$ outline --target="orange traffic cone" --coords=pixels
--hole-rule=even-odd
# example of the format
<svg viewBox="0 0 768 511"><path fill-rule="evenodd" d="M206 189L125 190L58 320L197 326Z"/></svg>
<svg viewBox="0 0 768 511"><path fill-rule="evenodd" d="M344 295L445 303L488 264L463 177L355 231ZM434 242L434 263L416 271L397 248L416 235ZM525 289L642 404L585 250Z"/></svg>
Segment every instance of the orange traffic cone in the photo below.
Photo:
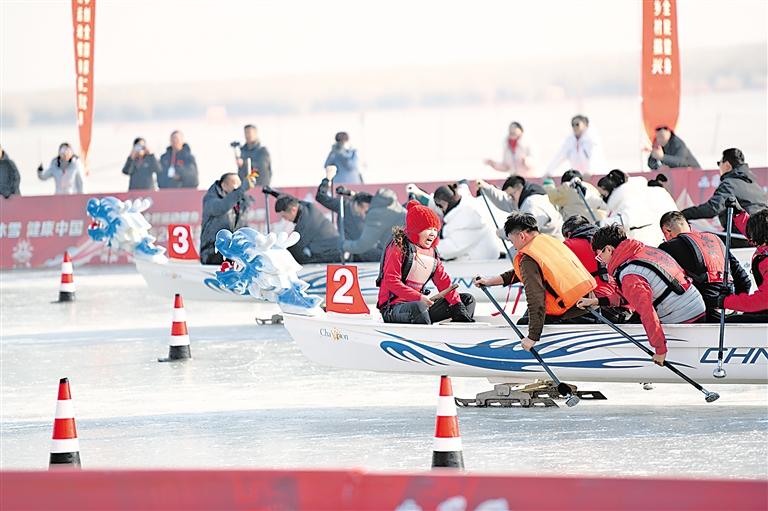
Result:
<svg viewBox="0 0 768 511"><path fill-rule="evenodd" d="M454 400L450 378L446 376L441 376L440 387L437 410L436 427L433 450L432 468L438 468L442 467L463 469L464 465L461 439L459 431L456 406Z"/></svg>
<svg viewBox="0 0 768 511"><path fill-rule="evenodd" d="M61 268L61 276L58 302L70 302L75 300L75 286L73 276L73 265L69 253L65 251Z"/></svg>
<svg viewBox="0 0 768 511"><path fill-rule="evenodd" d="M58 398L57 402L50 455L49 469L60 468L80 468L81 464L79 450L79 444L77 436L69 383L67 378L61 378L59 385Z"/></svg>
<svg viewBox="0 0 768 511"><path fill-rule="evenodd" d="M174 306L172 316L172 326L169 350L169 354L167 358L158 358L158 362L165 362L177 360L182 360L191 358L190 344L186 321L186 313L184 307L182 298L180 294L175 294Z"/></svg>

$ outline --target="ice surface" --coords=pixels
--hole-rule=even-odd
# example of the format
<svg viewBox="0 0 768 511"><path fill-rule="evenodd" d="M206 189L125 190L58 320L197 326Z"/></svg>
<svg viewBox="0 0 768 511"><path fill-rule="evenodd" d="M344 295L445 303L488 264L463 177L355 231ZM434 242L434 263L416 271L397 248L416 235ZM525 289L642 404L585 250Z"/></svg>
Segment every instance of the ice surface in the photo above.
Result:
<svg viewBox="0 0 768 511"><path fill-rule="evenodd" d="M149 294L140 276L131 269L76 269L77 303L55 304L58 292L58 271L3 272L0 293L2 317L0 351L0 463L3 468L46 469L59 377L70 377L84 467L358 467L378 470L429 469L438 381L433 377L343 371L317 366L305 359L282 326L256 326L253 304L186 302L193 359L183 363L159 364L156 357L167 355L172 299ZM765 386L710 386L722 396L718 402L706 405L701 394L687 385L656 385L655 391L643 391L638 384L580 384L583 390L601 390L610 400L557 409L459 409L459 419L468 470L548 475L579 474L768 478L768 391ZM466 398L491 387L484 379L453 379L456 394Z"/></svg>

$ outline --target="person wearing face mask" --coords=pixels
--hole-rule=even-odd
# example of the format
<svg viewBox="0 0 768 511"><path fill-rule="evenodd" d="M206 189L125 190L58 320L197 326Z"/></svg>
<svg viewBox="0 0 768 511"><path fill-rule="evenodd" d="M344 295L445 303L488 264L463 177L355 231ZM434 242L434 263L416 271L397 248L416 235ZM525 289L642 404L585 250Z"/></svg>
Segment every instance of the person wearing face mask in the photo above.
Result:
<svg viewBox="0 0 768 511"><path fill-rule="evenodd" d="M220 264L224 261L222 255L215 250L216 233L223 228L233 232L241 227L245 226L246 211L249 203L246 192L253 184L250 179L241 180L237 173L225 173L215 182L210 187L203 198L202 226L200 240L200 258L202 264Z"/></svg>
<svg viewBox="0 0 768 511"><path fill-rule="evenodd" d="M510 123L508 130L508 134L503 143L503 160L499 162L489 159L484 160L484 164L500 172L504 172L510 175L520 175L524 177L535 177L536 175L531 154L531 149L524 137L524 130L521 124L515 121Z"/></svg>
<svg viewBox="0 0 768 511"><path fill-rule="evenodd" d="M44 170L42 163L38 167L37 172L38 178L43 181L48 179L53 178L55 183L55 194L60 195L82 194L85 193L84 180L85 171L81 161L71 148L70 144L64 142L59 147L59 153L57 157L52 159L48 168Z"/></svg>
<svg viewBox="0 0 768 511"><path fill-rule="evenodd" d="M585 176L605 172L607 166L605 160L601 144L595 134L589 129L589 120L586 116L578 114L571 119L572 134L567 137L556 156L552 160L545 171L545 176L555 176L563 162L568 162L568 168L578 170Z"/></svg>
<svg viewBox="0 0 768 511"><path fill-rule="evenodd" d="M393 238L386 248L380 264L379 275L376 282L379 289L377 306L385 323L433 324L450 318L454 322L473 322L475 299L469 294L457 293L455 289L447 293L444 298L434 301L425 293L425 287L430 280L440 292L451 288L451 279L445 270L436 249L441 222L436 212L412 199L407 205L406 224L405 228L393 228Z"/></svg>
<svg viewBox="0 0 768 511"><path fill-rule="evenodd" d="M199 183L198 176L198 170L195 158L192 154L189 145L185 143L184 134L180 131L176 130L171 133L170 140L170 144L160 159L161 171L158 175L158 184L159 188L197 188Z"/></svg>
<svg viewBox="0 0 768 511"><path fill-rule="evenodd" d="M327 157L324 166L335 166L337 170L333 182L335 184L359 184L363 183L363 179L358 168L358 157L357 150L351 147L349 140L349 135L345 132L340 132L335 135L335 143Z"/></svg>
<svg viewBox="0 0 768 511"><path fill-rule="evenodd" d="M155 180L155 176L160 173L160 166L154 154L146 147L146 143L143 138L139 137L133 141L133 148L122 170L123 174L130 176L129 185L129 190L154 190L156 187Z"/></svg>

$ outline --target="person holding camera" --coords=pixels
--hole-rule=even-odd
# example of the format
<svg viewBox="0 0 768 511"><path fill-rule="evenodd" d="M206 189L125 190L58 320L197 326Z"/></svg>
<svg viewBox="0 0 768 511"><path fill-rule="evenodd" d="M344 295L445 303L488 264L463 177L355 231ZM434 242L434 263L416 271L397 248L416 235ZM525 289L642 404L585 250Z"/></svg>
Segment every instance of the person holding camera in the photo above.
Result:
<svg viewBox="0 0 768 511"><path fill-rule="evenodd" d="M271 165L271 161L269 151L259 141L257 129L254 125L249 124L244 127L245 144L241 145L239 141L235 141L230 144L233 148L240 178L244 180L248 176L255 175L255 184L259 186L270 186L272 174ZM250 168L248 168L248 162L250 158Z"/></svg>
<svg viewBox="0 0 768 511"><path fill-rule="evenodd" d="M183 133L178 130L171 132L170 140L170 144L160 159L161 171L158 175L158 184L159 188L197 188L199 183L198 174L198 170L195 158L192 154L189 145L185 142Z"/></svg>
<svg viewBox="0 0 768 511"><path fill-rule="evenodd" d="M53 158L48 168L44 170L42 162L37 169L37 175L40 180L45 180L53 178L55 183L55 194L60 195L81 194L85 193L84 188L84 177L85 173L83 165L79 157L74 152L69 143L64 142L59 147L59 153L57 157Z"/></svg>
<svg viewBox="0 0 768 511"><path fill-rule="evenodd" d="M335 143L326 159L324 166L336 166L337 172L334 181L335 184L363 184L363 179L358 168L358 155L356 150L351 147L349 140L349 135L345 132L340 132L335 135Z"/></svg>
<svg viewBox="0 0 768 511"><path fill-rule="evenodd" d="M155 176L160 173L160 165L155 156L147 147L144 139L138 136L133 143L133 148L122 170L123 174L130 176L129 183L129 190L156 190Z"/></svg>

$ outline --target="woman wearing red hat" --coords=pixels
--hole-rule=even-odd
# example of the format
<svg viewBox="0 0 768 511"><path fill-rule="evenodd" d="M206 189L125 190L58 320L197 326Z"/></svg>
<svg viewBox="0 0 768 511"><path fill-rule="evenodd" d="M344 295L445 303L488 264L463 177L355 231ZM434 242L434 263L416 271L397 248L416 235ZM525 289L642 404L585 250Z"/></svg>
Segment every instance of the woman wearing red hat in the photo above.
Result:
<svg viewBox="0 0 768 511"><path fill-rule="evenodd" d="M474 298L469 294L460 294L453 290L446 295L444 300L432 301L425 293L425 285L431 280L440 292L451 287L451 279L445 271L436 249L438 242L438 232L441 226L440 220L434 211L412 199L407 205L406 226L405 230L397 226L393 231L393 239L388 245L381 263L377 284L380 288L377 305L385 322L394 323L432 324L449 318L456 322L474 322L472 318L475 306Z"/></svg>

